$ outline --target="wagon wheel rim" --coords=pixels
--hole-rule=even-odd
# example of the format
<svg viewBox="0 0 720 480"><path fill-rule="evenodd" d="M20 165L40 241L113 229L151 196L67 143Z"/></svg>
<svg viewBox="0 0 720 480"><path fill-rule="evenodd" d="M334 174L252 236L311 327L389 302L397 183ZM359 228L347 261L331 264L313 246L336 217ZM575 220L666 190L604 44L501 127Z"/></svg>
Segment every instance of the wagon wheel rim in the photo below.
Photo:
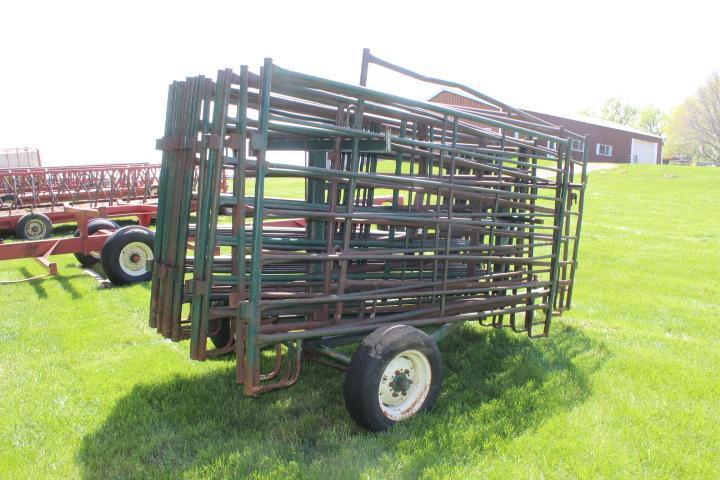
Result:
<svg viewBox="0 0 720 480"><path fill-rule="evenodd" d="M147 271L147 262L153 260L153 253L151 248L143 242L132 242L123 247L120 253L120 267L125 274L135 277L144 275Z"/></svg>
<svg viewBox="0 0 720 480"><path fill-rule="evenodd" d="M45 223L41 220L37 219L33 219L28 221L24 227L24 231L27 238L32 239L39 239L45 237L47 233L47 227Z"/></svg>
<svg viewBox="0 0 720 480"><path fill-rule="evenodd" d="M423 353L417 350L407 350L400 353L391 360L383 371L378 391L380 407L383 413L387 418L397 421L410 417L420 410L430 390L432 373L429 360Z"/></svg>

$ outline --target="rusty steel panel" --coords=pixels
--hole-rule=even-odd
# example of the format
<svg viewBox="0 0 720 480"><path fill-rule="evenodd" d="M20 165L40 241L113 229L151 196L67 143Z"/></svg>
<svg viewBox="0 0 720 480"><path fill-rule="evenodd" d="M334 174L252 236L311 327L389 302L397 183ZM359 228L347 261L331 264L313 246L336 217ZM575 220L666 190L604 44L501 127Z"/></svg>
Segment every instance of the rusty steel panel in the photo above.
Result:
<svg viewBox="0 0 720 480"><path fill-rule="evenodd" d="M335 365L347 364L347 357L331 347L357 341L378 327L400 325L435 327L435 338L442 338L453 324L474 320L493 328L508 328L532 337L548 336L552 318L570 307L582 220L587 159L574 160L570 155L571 140L587 143L587 138L459 84L426 77L364 52L359 86L284 69L267 58L259 72L220 70L215 80L195 76L169 86L165 133L157 143L163 154L149 324L172 341L190 339L190 357L197 360L232 351L237 356L237 378L249 396L290 385L299 377L302 352ZM396 96L365 87L370 64L387 68L420 81L463 89L494 108L453 107ZM276 198L270 186L277 179L302 182L304 198ZM273 149L299 151L307 161L297 165L271 159ZM261 348L274 345L275 361L263 374ZM197 215L190 215L192 200L197 199ZM223 178L232 179L225 192Z"/></svg>

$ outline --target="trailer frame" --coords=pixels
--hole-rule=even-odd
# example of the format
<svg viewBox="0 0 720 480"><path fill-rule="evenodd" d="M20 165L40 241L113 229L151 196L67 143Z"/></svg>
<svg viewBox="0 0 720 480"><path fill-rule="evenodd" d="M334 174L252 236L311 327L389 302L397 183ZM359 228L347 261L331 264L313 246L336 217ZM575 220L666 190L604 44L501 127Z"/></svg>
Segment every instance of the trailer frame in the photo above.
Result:
<svg viewBox="0 0 720 480"><path fill-rule="evenodd" d="M134 217L138 219L138 225L145 228L149 227L152 221L157 215L157 204L119 204L100 206L95 208L84 205L73 205L66 203L61 211L56 209L57 217L66 221L71 219L76 222L79 235L75 237L57 238L12 242L0 242L0 261L33 258L48 272L44 275L31 277L14 281L6 281L1 283L15 283L58 275L57 263L50 260L49 256L68 254L81 254L88 255L92 252L100 251L109 239L114 235L115 231L103 229L91 235L88 234L88 224L92 219L101 218L117 218Z"/></svg>

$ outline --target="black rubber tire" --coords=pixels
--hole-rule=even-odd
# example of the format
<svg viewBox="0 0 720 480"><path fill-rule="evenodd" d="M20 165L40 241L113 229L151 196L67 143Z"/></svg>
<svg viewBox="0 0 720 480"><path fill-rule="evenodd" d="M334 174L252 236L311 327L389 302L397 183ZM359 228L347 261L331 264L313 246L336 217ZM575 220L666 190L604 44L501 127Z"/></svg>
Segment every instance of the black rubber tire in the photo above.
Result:
<svg viewBox="0 0 720 480"><path fill-rule="evenodd" d="M53 231L53 227L52 223L48 217L41 213L27 213L17 222L15 230L16 236L28 240L39 240L50 237Z"/></svg>
<svg viewBox="0 0 720 480"><path fill-rule="evenodd" d="M14 195L10 194L7 194L0 196L0 207L12 209L16 206L16 199ZM7 208L6 205L10 205Z"/></svg>
<svg viewBox="0 0 720 480"><path fill-rule="evenodd" d="M210 326L209 330L216 332L209 337L214 346L219 349L226 347L229 343L232 337L234 336L231 330L231 321L228 319L216 319L210 321ZM223 298L224 299L215 299L211 300L211 307L224 307L228 306L228 300Z"/></svg>
<svg viewBox="0 0 720 480"><path fill-rule="evenodd" d="M147 228L138 226L127 226L116 231L105 243L101 252L101 262L106 275L111 282L116 285L122 285L151 280L152 274L151 270L139 262L138 265L141 269L138 273L132 275L123 270L121 264L121 260L123 256L123 249L132 243L137 242L145 244L152 252L154 248L154 241L155 233ZM148 260L152 260L151 256Z"/></svg>
<svg viewBox="0 0 720 480"><path fill-rule="evenodd" d="M115 222L111 220L102 218L94 218L88 222L88 235L92 235L100 230L116 230L121 227ZM86 268L90 268L94 265L99 262L99 258L94 257L91 255L87 255L80 253L75 253L74 256L81 265ZM73 236L77 237L81 236L79 230L75 230Z"/></svg>
<svg viewBox="0 0 720 480"><path fill-rule="evenodd" d="M379 390L383 372L392 359L406 350L416 350L424 354L430 365L431 378L428 392L421 406L413 415L430 409L434 406L441 389L443 368L441 355L436 344L429 335L413 327L403 326L385 327L376 330L363 340L353 356L345 375L344 388L344 397L347 410L355 422L364 429L376 432L384 431L393 426L397 421L387 417L380 408Z"/></svg>

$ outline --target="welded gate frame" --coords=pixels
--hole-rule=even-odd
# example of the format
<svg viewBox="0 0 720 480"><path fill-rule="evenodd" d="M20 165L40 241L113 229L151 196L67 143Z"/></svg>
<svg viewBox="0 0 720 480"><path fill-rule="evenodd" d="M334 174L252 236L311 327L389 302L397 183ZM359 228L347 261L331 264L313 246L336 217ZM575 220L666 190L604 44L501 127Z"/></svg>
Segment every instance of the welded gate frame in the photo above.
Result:
<svg viewBox="0 0 720 480"><path fill-rule="evenodd" d="M387 95L364 87L369 63L395 67L364 52L360 88L282 69L267 58L259 77L242 65L239 76L230 70L219 71L217 83L201 77L175 83L170 87L165 136L159 143L163 157L150 324L173 341L190 338L191 358L199 360L234 348L237 356L237 379L249 396L291 384L298 378L302 348L341 366L350 360L333 347L353 342L380 326L399 323L416 326L438 326L433 335L437 340L468 319L496 327L509 327L533 337L548 336L552 316L569 308L576 268L586 180L587 147L582 162L571 160L571 139L588 140L544 121L525 127L534 118L481 94L477 97L509 108L507 121ZM396 147L396 175L392 180L408 186L408 222L421 221L412 216L413 197L430 200L434 187L438 213L443 198L447 198L447 219L435 218L433 259L408 260L435 265L427 293L414 292L419 306L423 298L430 298L441 316L412 319L412 315L396 314L391 322L369 321L343 324L344 306L361 301L382 302L384 298L346 293L348 265L354 261L351 246L353 231L370 231L370 222L361 227L358 218L386 221L382 213L368 213L363 202L372 201L371 187L357 189L369 181L360 168L372 168L373 152L388 154ZM486 255L485 261L493 264L491 278L527 278L521 288L497 287L496 307L478 312L445 314L452 256L452 229L482 224L480 217L502 218L519 207L535 213L544 209L536 201L549 201L537 192L546 186L538 179L540 170L555 173L551 240L537 243L544 225L527 226L529 258L535 248L552 248L548 267L549 281L539 282L535 271L516 273L521 257L508 264L501 255ZM290 255L263 254L271 233L263 224L266 217L292 213L282 202L266 198L264 190L267 173L306 177L308 188L305 205L312 205L324 196L318 182L327 183L329 212L324 216L309 210L296 212L307 219L308 242L322 240L320 226L325 225L328 253L316 255L325 293L334 268L324 266L336 262L340 275L333 296L320 301L312 295L292 299L293 305L322 305L292 328L262 321L282 300L263 299L263 269L290 259ZM353 105L338 106L335 126L322 122L321 134L335 139L329 143L308 136L311 130L320 128L312 115L282 111L284 97L273 96L273 88L283 95L312 95L312 86L321 86L326 97L341 90L344 102L353 94ZM472 189L452 180L465 164L472 171L468 157L485 162L474 166L478 181L497 185L493 213L454 219L455 196ZM374 98L373 113L391 111L377 100L403 105L414 124L409 138L406 119L399 122L399 135L363 129L366 98ZM310 166L292 168L267 162L268 148L293 145L295 135L310 158ZM460 131L467 133L472 121L501 128L502 136L486 135L501 148L493 152L482 143L471 152L459 143ZM433 161L418 161L418 171L424 168L429 180L414 177L410 184L399 178L405 149L421 156L439 152L438 178L433 180ZM504 251L502 236L521 231L519 225L490 219L487 253ZM237 341L215 351L207 351L207 336L230 317ZM263 376L260 371L260 348L270 344L277 346L273 371ZM506 136L508 131L557 142L556 151ZM441 121L441 140L435 141L433 127L421 133L415 114ZM218 230L216 211L222 206L233 209L231 231ZM199 164L196 225L189 219L195 163ZM224 169L233 169L233 194L223 194L220 187ZM217 263L216 248L231 247L229 272ZM247 202L245 190L248 171L256 177L253 201ZM194 234L194 259L186 261L187 239ZM527 184L502 186L507 175L511 178L528 178ZM248 104L258 105L258 120L247 118ZM336 255L333 234L337 225L343 240ZM392 212L398 210L399 187L393 189ZM506 154L507 145L518 147L515 161ZM443 161L448 160L449 183L444 184ZM554 160L557 168L544 167L539 161ZM387 234L393 239L398 225L390 224ZM270 132L285 131L287 138L271 137ZM527 313L522 324L515 323L517 313ZM228 305L213 304L215 298L226 298ZM580 181L574 183L576 166L581 168ZM519 205L500 197L523 198ZM544 313L540 321L531 316L537 309ZM190 303L188 316L183 316L182 304ZM285 370L279 381L263 384L263 380L278 377ZM325 160L335 168L321 172ZM402 305L402 286L394 291ZM444 248L440 244L443 227L446 232ZM530 260L525 265L542 265L542 261ZM252 212L252 228L244 221ZM344 194L345 202L329 201ZM429 228L423 226L423 246ZM410 71L392 67L404 75ZM248 148L256 160L248 158Z"/></svg>

